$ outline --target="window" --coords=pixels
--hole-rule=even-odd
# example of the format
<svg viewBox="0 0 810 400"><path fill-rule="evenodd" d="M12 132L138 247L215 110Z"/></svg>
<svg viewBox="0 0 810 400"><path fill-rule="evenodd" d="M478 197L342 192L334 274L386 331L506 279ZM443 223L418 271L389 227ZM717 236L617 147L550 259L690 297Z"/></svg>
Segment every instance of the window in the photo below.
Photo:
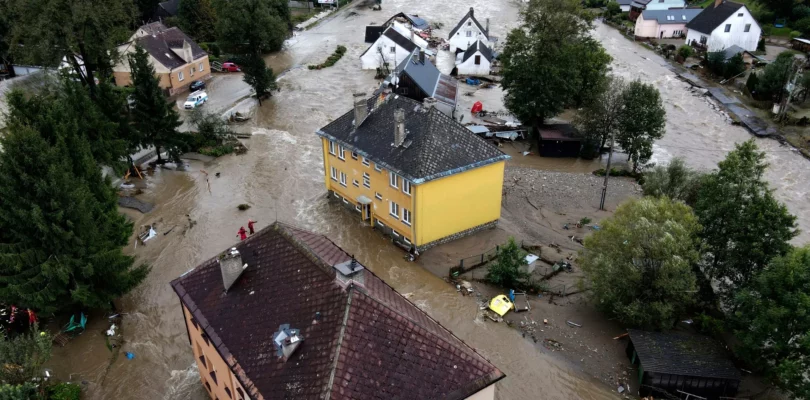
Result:
<svg viewBox="0 0 810 400"><path fill-rule="evenodd" d="M193 76L195 71L195 68L192 66L190 69L190 76Z"/></svg>
<svg viewBox="0 0 810 400"><path fill-rule="evenodd" d="M391 172L389 172L389 182L392 187L397 188L398 188L397 176L395 173Z"/></svg>
<svg viewBox="0 0 810 400"><path fill-rule="evenodd" d="M700 40L700 44L701 44L705 45L707 42L707 37L705 36L701 36Z"/></svg>
<svg viewBox="0 0 810 400"><path fill-rule="evenodd" d="M471 26L471 21L468 21L467 26Z"/></svg>
<svg viewBox="0 0 810 400"><path fill-rule="evenodd" d="M397 204L392 201L389 204L389 211L390 215L397 219L399 219L399 208L398 204Z"/></svg>
<svg viewBox="0 0 810 400"><path fill-rule="evenodd" d="M243 390L240 388L236 388L237 393L239 397L239 400L243 400L245 395L244 394Z"/></svg>
<svg viewBox="0 0 810 400"><path fill-rule="evenodd" d="M467 38L468 37L472 37L472 31L468 30L466 33Z"/></svg>
<svg viewBox="0 0 810 400"><path fill-rule="evenodd" d="M404 179L402 179L402 191L407 194L410 195L411 193L411 186L410 182Z"/></svg>
<svg viewBox="0 0 810 400"><path fill-rule="evenodd" d="M182 71L178 72L178 79L179 81L183 81L184 79L184 75Z"/></svg>
<svg viewBox="0 0 810 400"><path fill-rule="evenodd" d="M337 172L336 168L332 167L330 167L330 173L331 179L332 179L336 181L337 179Z"/></svg>
<svg viewBox="0 0 810 400"><path fill-rule="evenodd" d="M743 17L744 14L743 13L739 13L738 12L737 17Z"/></svg>
<svg viewBox="0 0 810 400"><path fill-rule="evenodd" d="M383 223L382 223L378 218L376 221L379 226L384 228L387 226Z"/></svg>
<svg viewBox="0 0 810 400"><path fill-rule="evenodd" d="M342 172L340 172L340 184L344 186L345 188L346 184L346 174Z"/></svg>
<svg viewBox="0 0 810 400"><path fill-rule="evenodd" d="M343 145L339 145L338 148L338 158L342 159L340 160L345 160L345 149Z"/></svg>
<svg viewBox="0 0 810 400"><path fill-rule="evenodd" d="M224 389L229 398L232 398L232 394L229 388L228 387L224 387L226 388Z"/></svg>
<svg viewBox="0 0 810 400"><path fill-rule="evenodd" d="M370 178L369 174L364 172L363 175L363 186L367 187L365 188L370 188Z"/></svg>
<svg viewBox="0 0 810 400"><path fill-rule="evenodd" d="M210 346L210 341L206 333L204 332L203 331L201 335L204 340L206 344L206 345Z"/></svg>
<svg viewBox="0 0 810 400"><path fill-rule="evenodd" d="M391 46L390 49L390 53L396 53L396 48L395 46Z"/></svg>
<svg viewBox="0 0 810 400"><path fill-rule="evenodd" d="M730 32L731 26L731 24L726 24L725 27L724 32Z"/></svg>
<svg viewBox="0 0 810 400"><path fill-rule="evenodd" d="M405 224L410 225L411 225L411 214L409 210L403 208L402 211L403 211L402 216L402 220Z"/></svg>
<svg viewBox="0 0 810 400"><path fill-rule="evenodd" d="M329 141L329 153L333 155L337 154L336 153L335 150L335 144L333 141Z"/></svg>
<svg viewBox="0 0 810 400"><path fill-rule="evenodd" d="M400 234L398 233L394 230L392 230L392 233L394 237L400 237Z"/></svg>
<svg viewBox="0 0 810 400"><path fill-rule="evenodd" d="M352 151L351 155L352 159L357 160L358 158L358 154L356 152Z"/></svg>
<svg viewBox="0 0 810 400"><path fill-rule="evenodd" d="M203 366L207 367L207 365L206 360L204 355L200 355L199 359Z"/></svg>
<svg viewBox="0 0 810 400"><path fill-rule="evenodd" d="M361 161L363 165L368 167L369 165L370 167L370 163L366 157L362 157L362 159Z"/></svg>
<svg viewBox="0 0 810 400"><path fill-rule="evenodd" d="M198 65L198 69L200 72L204 71L204 65L203 63L199 63Z"/></svg>
<svg viewBox="0 0 810 400"><path fill-rule="evenodd" d="M407 244L410 245L411 243L409 239L405 237L403 237L403 241Z"/></svg>
<svg viewBox="0 0 810 400"><path fill-rule="evenodd" d="M361 212L361 207L359 205L355 205L355 210L359 212Z"/></svg>
<svg viewBox="0 0 810 400"><path fill-rule="evenodd" d="M210 392L211 392L211 387L210 385L206 380L205 385L206 389Z"/></svg>
<svg viewBox="0 0 810 400"><path fill-rule="evenodd" d="M211 370L210 375L214 383L217 384L218 382L217 383L216 371L212 371Z"/></svg>
<svg viewBox="0 0 810 400"><path fill-rule="evenodd" d="M375 163L375 168L374 166L375 171L381 172L382 170L382 168L378 165L380 164Z"/></svg>
<svg viewBox="0 0 810 400"><path fill-rule="evenodd" d="M382 195L378 192L375 192L375 198L379 199L377 200L381 200L383 199Z"/></svg>
<svg viewBox="0 0 810 400"><path fill-rule="evenodd" d="M475 65L479 65L481 64L480 60L481 62L481 57L480 55L476 55L474 61Z"/></svg>
<svg viewBox="0 0 810 400"><path fill-rule="evenodd" d="M353 180L353 184L355 187L359 187L359 182L357 180Z"/></svg>
<svg viewBox="0 0 810 400"><path fill-rule="evenodd" d="M751 24L746 24L744 30L744 32L749 32L751 27Z"/></svg>
<svg viewBox="0 0 810 400"><path fill-rule="evenodd" d="M340 197L340 196L337 192L333 192L334 196L335 197L339 199Z"/></svg>
<svg viewBox="0 0 810 400"><path fill-rule="evenodd" d="M343 198L342 199L343 203L348 204L349 204L349 202L345 197Z"/></svg>

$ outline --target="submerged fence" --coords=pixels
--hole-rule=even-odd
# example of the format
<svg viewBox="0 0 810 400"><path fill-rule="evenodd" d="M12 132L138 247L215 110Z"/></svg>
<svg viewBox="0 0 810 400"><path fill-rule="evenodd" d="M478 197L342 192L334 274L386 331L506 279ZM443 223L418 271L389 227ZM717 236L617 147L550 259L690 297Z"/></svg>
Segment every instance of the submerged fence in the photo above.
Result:
<svg viewBox="0 0 810 400"><path fill-rule="evenodd" d="M458 264L450 268L449 273L449 277L454 277L470 271L476 268L483 266L496 258L501 245L496 245L496 246L482 253L471 256L465 258L459 259ZM522 248L523 244L522 240L518 245Z"/></svg>

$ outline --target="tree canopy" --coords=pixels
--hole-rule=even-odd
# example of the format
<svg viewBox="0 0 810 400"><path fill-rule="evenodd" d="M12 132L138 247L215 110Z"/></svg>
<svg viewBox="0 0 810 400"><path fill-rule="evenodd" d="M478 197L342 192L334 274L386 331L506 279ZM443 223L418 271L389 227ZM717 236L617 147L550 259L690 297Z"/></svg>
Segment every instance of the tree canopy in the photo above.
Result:
<svg viewBox="0 0 810 400"><path fill-rule="evenodd" d="M621 77L609 76L607 82L606 89L600 92L597 97L593 99L581 110L576 114L575 123L588 139L599 144L599 148L603 148L606 142L612 134L617 134L619 125L619 116L623 107L623 94L627 86L625 81Z"/></svg>
<svg viewBox="0 0 810 400"><path fill-rule="evenodd" d="M706 247L705 270L709 277L717 280L720 294L727 298L731 289L745 287L759 270L765 267L771 258L785 254L790 248L789 241L798 234L795 217L788 212L787 208L776 200L763 177L766 168L765 153L761 153L752 139L736 146L719 165L719 170L707 175L702 181L694 209L703 227L701 237Z"/></svg>
<svg viewBox="0 0 810 400"><path fill-rule="evenodd" d="M508 288L515 288L530 275L520 268L527 264L525 259L526 253L518 246L513 237L510 237L507 243L499 247L495 260L490 263L486 277L489 282Z"/></svg>
<svg viewBox="0 0 810 400"><path fill-rule="evenodd" d="M666 113L663 107L659 91L653 86L636 80L628 84L622 95L622 109L619 114L617 142L628 155L628 159L632 162L634 173L639 165L647 162L652 155L652 146L654 141L661 138L665 134Z"/></svg>
<svg viewBox="0 0 810 400"><path fill-rule="evenodd" d="M28 331L13 337L8 336L7 331L0 335L0 362L4 367L0 369L0 382L12 385L24 385L14 390L28 392L26 384L31 382L33 378L39 377L42 372L42 367L51 358L52 340L50 335L45 332L40 333L38 325L34 323Z"/></svg>
<svg viewBox="0 0 810 400"><path fill-rule="evenodd" d="M658 199L647 197L620 205L613 216L601 222L602 228L586 237L584 243L585 248L580 258L580 264L591 285L591 295L599 309L624 324L649 329L669 328L694 301L694 294L697 290L693 267L699 258L697 234L700 229L697 219L687 205L665 198Z"/></svg>
<svg viewBox="0 0 810 400"><path fill-rule="evenodd" d="M232 51L239 54L259 54L280 49L289 32L289 24L290 12L286 1L280 0L214 0L218 18L217 25L219 42Z"/></svg>
<svg viewBox="0 0 810 400"><path fill-rule="evenodd" d="M522 25L509 33L501 58L503 66L502 86L506 90L505 106L525 124L538 126L547 119L560 113L565 107L585 104L604 88L604 80L611 58L597 41L591 38L589 33L593 16L582 8L581 2L576 0L531 0L526 8L521 12Z"/></svg>
<svg viewBox="0 0 810 400"><path fill-rule="evenodd" d="M272 69L267 67L263 58L260 54L249 54L245 59L242 65L242 69L244 73L244 81L253 88L261 106L261 99L269 94L273 90L277 89L276 79Z"/></svg>
<svg viewBox="0 0 810 400"><path fill-rule="evenodd" d="M732 318L736 326L735 335L739 342L735 352L755 367L762 369L771 377L778 386L791 392L794 398L810 398L810 383L806 375L810 368L810 247L804 247L791 250L786 255L774 258L749 285L738 293L735 298L736 310Z"/></svg>
<svg viewBox="0 0 810 400"><path fill-rule="evenodd" d="M664 166L659 165L650 170L645 172L642 187L645 196L662 197L667 197L674 200L679 200L684 202L689 205L695 204L699 190L702 174L686 166L684 160L680 158L674 158L668 165Z"/></svg>
<svg viewBox="0 0 810 400"><path fill-rule="evenodd" d="M217 19L215 10L210 0L180 0L178 8L178 21L180 26L183 31L191 35L199 41L204 42L216 41L216 29Z"/></svg>

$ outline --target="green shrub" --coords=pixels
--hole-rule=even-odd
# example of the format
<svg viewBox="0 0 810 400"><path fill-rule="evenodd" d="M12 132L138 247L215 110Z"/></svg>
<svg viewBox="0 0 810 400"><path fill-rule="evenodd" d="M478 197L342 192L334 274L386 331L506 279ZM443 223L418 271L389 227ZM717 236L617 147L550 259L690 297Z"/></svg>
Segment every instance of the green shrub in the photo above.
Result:
<svg viewBox="0 0 810 400"><path fill-rule="evenodd" d="M802 33L798 31L791 31L789 34L789 35L791 39L795 39L800 37Z"/></svg>
<svg viewBox="0 0 810 400"><path fill-rule="evenodd" d="M338 45L334 53L328 57L324 63L316 65L308 65L308 69L313 70L317 70L333 66L338 60L340 60L345 53L347 49L343 45Z"/></svg>
<svg viewBox="0 0 810 400"><path fill-rule="evenodd" d="M686 60L686 59L694 54L694 50L691 46L687 45L683 45L678 48L677 52L679 56Z"/></svg>
<svg viewBox="0 0 810 400"><path fill-rule="evenodd" d="M81 387L75 384L69 383L61 383L56 385L49 388L48 391L50 400L81 400Z"/></svg>

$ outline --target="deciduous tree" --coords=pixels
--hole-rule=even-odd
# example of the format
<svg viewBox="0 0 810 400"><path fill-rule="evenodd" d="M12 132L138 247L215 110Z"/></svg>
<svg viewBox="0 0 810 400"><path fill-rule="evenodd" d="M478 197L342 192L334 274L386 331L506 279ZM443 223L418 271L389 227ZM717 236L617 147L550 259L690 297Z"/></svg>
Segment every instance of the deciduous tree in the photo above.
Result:
<svg viewBox="0 0 810 400"><path fill-rule="evenodd" d="M787 208L776 200L763 177L766 168L765 153L760 151L752 140L737 145L719 165L718 171L708 174L702 181L694 209L703 227L700 234L707 251L704 262L704 269L708 276L717 281L719 293L726 299L730 298L734 289L744 288L773 257L784 255L791 247L788 242L797 234L795 217L788 212Z"/></svg>
<svg viewBox="0 0 810 400"><path fill-rule="evenodd" d="M33 378L40 377L42 373L42 367L51 358L52 337L45 332L40 332L38 325L34 323L29 330L21 334L12 337L7 331L0 335L0 362L3 366L0 370L0 382L13 385L24 385L31 382Z"/></svg>
<svg viewBox="0 0 810 400"><path fill-rule="evenodd" d="M581 110L577 114L575 123L591 142L597 143L600 149L604 147L611 134L616 134L619 126L619 116L623 107L623 93L627 86L625 81L621 77L611 76L608 81L607 88L600 93L596 98L591 101Z"/></svg>
<svg viewBox="0 0 810 400"><path fill-rule="evenodd" d="M675 158L666 166L657 166L644 174L644 181L642 185L643 191L645 196L663 197L682 201L689 205L693 205L696 202L702 176L700 173L686 166L682 158Z"/></svg>
<svg viewBox="0 0 810 400"><path fill-rule="evenodd" d="M647 197L620 205L613 216L603 221L601 229L586 237L580 263L591 285L591 294L599 309L624 324L649 329L669 328L694 301L694 294L697 290L693 266L699 259L697 232L701 229L697 219L687 205L667 198L656 199Z"/></svg>
<svg viewBox="0 0 810 400"><path fill-rule="evenodd" d="M665 131L666 113L663 107L659 91L653 86L636 80L628 84L627 88L623 91L622 100L623 108L619 115L617 141L621 147L628 155L628 160L632 161L633 167L634 173L640 164L646 163L652 155L652 146L654 141L663 137Z"/></svg>
<svg viewBox="0 0 810 400"><path fill-rule="evenodd" d="M235 53L242 54L261 54L266 52L279 50L288 34L289 12L285 2L281 3L277 0L216 0L215 5L216 13L218 17L217 28L219 35L218 41Z"/></svg>
<svg viewBox="0 0 810 400"><path fill-rule="evenodd" d="M734 301L736 310L732 318L736 326L735 335L739 342L736 352L751 365L764 371L778 386L792 393L791 398L810 398L810 382L807 378L807 373L810 369L810 309L810 248L804 247L791 250L786 255L774 258L752 281L750 285L743 289L735 296Z"/></svg>
<svg viewBox="0 0 810 400"><path fill-rule="evenodd" d="M522 283L529 276L527 272L520 269L528 263L525 261L526 252L522 251L515 241L511 236L505 245L500 246L497 252L496 259L490 263L486 277L489 282L507 288L513 288Z"/></svg>
<svg viewBox="0 0 810 400"><path fill-rule="evenodd" d="M181 124L174 105L168 101L163 94L154 70L148 59L148 54L141 47L137 47L128 57L134 87L132 116L134 129L138 132L144 145L150 145L155 147L159 163L162 162L161 151L166 150L171 160L177 161L182 152L186 150L188 139L184 134L178 133L177 129Z"/></svg>
<svg viewBox="0 0 810 400"><path fill-rule="evenodd" d="M178 21L183 31L192 36L199 41L208 42L216 40L216 26L217 20L214 8L210 0L180 0L178 11Z"/></svg>
<svg viewBox="0 0 810 400"><path fill-rule="evenodd" d="M272 69L266 66L264 59L260 54L249 54L243 62L242 69L244 73L244 81L252 87L256 93L260 106L263 97L270 94L273 89L274 91L277 87L276 79Z"/></svg>

